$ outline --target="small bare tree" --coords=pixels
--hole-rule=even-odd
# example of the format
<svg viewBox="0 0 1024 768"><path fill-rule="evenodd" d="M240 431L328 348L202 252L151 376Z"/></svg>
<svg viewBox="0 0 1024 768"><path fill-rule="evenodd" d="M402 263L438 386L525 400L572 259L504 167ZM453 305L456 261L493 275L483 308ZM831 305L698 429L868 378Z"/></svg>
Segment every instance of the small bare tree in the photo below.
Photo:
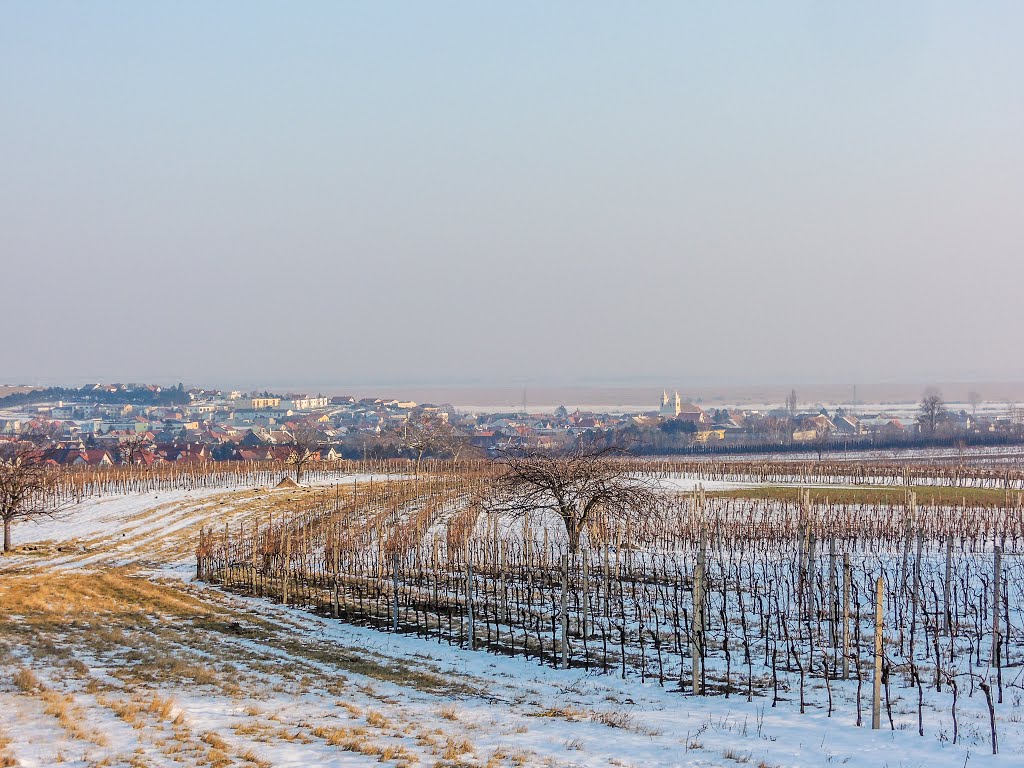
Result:
<svg viewBox="0 0 1024 768"><path fill-rule="evenodd" d="M3 551L8 553L12 548L12 529L15 522L21 520L30 520L54 515L62 509L64 505L56 502L51 492L53 480L52 472L46 468L42 460L40 451L33 445L25 443L16 445L0 454L0 519L2 519L4 532Z"/></svg>
<svg viewBox="0 0 1024 768"><path fill-rule="evenodd" d="M426 455L447 456L457 460L468 445L468 437L462 434L444 418L430 415L424 415L420 418L408 421L404 426L401 441L402 448L414 454L416 458L415 473L419 474L422 460Z"/></svg>
<svg viewBox="0 0 1024 768"><path fill-rule="evenodd" d="M826 449L828 448L832 433L832 426L827 422L822 420L817 422L816 421L814 443L817 453L817 458L820 463L823 459L823 455Z"/></svg>
<svg viewBox="0 0 1024 768"><path fill-rule="evenodd" d="M294 469L296 483L301 483L302 476L308 464L313 461L319 452L319 448L323 441L321 433L316 427L306 424L302 424L292 431L292 450L286 462Z"/></svg>
<svg viewBox="0 0 1024 768"><path fill-rule="evenodd" d="M977 416L977 409L982 400L981 394L975 390L968 391L967 400L972 409L972 416Z"/></svg>
<svg viewBox="0 0 1024 768"><path fill-rule="evenodd" d="M627 476L623 466L613 457L622 450L614 446L597 448L585 445L579 445L564 453L533 450L503 452L500 460L503 467L494 481L492 493L485 506L489 511L521 517L537 511L552 511L559 516L565 527L570 552L574 554L579 550L581 536L587 523L599 509L604 513L622 519L633 518L652 508L657 502L657 497L651 488L641 480Z"/></svg>
<svg viewBox="0 0 1024 768"><path fill-rule="evenodd" d="M924 392L919 409L919 421L923 429L929 434L934 434L937 424L945 415L945 404L941 392L934 388L929 388Z"/></svg>
<svg viewBox="0 0 1024 768"><path fill-rule="evenodd" d="M147 445L147 439L142 435L131 435L121 439L118 443L118 451L122 463L130 465L134 465L140 461L141 456Z"/></svg>

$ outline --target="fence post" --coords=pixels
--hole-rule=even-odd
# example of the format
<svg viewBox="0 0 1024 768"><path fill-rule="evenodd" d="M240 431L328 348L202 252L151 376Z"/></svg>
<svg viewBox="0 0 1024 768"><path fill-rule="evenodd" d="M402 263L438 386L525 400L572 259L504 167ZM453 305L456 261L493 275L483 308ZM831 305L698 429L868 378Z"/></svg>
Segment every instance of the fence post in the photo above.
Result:
<svg viewBox="0 0 1024 768"><path fill-rule="evenodd" d="M880 715L880 705L882 678L883 646L883 619L884 597L884 577L879 576L876 583L876 602L874 648L874 673L872 707L872 729L879 729L881 724Z"/></svg>
<svg viewBox="0 0 1024 768"><path fill-rule="evenodd" d="M582 553L581 579L582 581L581 590L582 628L582 634L584 638L589 637L588 632L588 599L589 595L588 590L588 552L585 548Z"/></svg>
<svg viewBox="0 0 1024 768"><path fill-rule="evenodd" d="M843 679L849 679L850 665L850 642L849 621L851 582L851 565L848 551L843 554L843 585L842 634L843 664L842 671Z"/></svg>
<svg viewBox="0 0 1024 768"><path fill-rule="evenodd" d="M835 533L833 532L829 537L829 571L828 594L828 604L831 647L834 649L838 643L838 634L836 631L836 620L838 612L837 602L838 594Z"/></svg>
<svg viewBox="0 0 1024 768"><path fill-rule="evenodd" d="M1000 665L999 651L1000 631L1000 616L1001 586L1000 582L1002 551L1001 547L994 546L994 570L992 604L992 637L991 664L998 669Z"/></svg>
<svg viewBox="0 0 1024 768"><path fill-rule="evenodd" d="M610 545L606 540L604 548L603 578L602 593L604 600L604 616L607 620L611 616L609 587L610 565Z"/></svg>
<svg viewBox="0 0 1024 768"><path fill-rule="evenodd" d="M392 555L392 629L395 634L399 631L399 554L395 551Z"/></svg>
<svg viewBox="0 0 1024 768"><path fill-rule="evenodd" d="M287 606L288 602L288 580L291 551L291 541L290 530L286 527L284 535L285 539L285 551L284 556L282 578L282 604Z"/></svg>
<svg viewBox="0 0 1024 768"><path fill-rule="evenodd" d="M229 590L232 585L232 560L230 546L230 533L229 524L225 521L224 532L224 551L225 555L224 570L224 575L222 582Z"/></svg>
<svg viewBox="0 0 1024 768"><path fill-rule="evenodd" d="M569 652L568 635L569 627L568 604L568 552L562 554L561 561L561 595L560 602L561 624L561 669L568 669Z"/></svg>
<svg viewBox="0 0 1024 768"><path fill-rule="evenodd" d="M196 579L202 582L203 578L203 562L202 554L205 550L205 526L200 529L199 536L199 545L197 549L197 565L196 563L197 572Z"/></svg>
<svg viewBox="0 0 1024 768"><path fill-rule="evenodd" d="M945 566L945 575L943 587L943 613L942 626L944 634L948 636L951 632L951 585L952 567L953 539L951 534L947 539Z"/></svg>
<svg viewBox="0 0 1024 768"><path fill-rule="evenodd" d="M475 650L474 625L473 600L473 574L471 560L471 551L469 542L467 541L465 550L466 572L466 592L467 614L467 645L469 650Z"/></svg>
<svg viewBox="0 0 1024 768"><path fill-rule="evenodd" d="M704 587L706 556L706 546L703 529L699 546L693 580L693 606L691 651L692 661L692 690L695 695L703 694L702 679L703 619Z"/></svg>

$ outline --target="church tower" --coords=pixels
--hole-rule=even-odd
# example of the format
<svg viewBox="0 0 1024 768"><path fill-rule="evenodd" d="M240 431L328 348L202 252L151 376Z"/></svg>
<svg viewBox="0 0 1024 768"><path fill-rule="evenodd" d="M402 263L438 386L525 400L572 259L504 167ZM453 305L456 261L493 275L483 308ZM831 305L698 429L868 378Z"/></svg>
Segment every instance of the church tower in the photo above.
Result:
<svg viewBox="0 0 1024 768"><path fill-rule="evenodd" d="M671 418L678 416L681 411L681 399L678 391L674 392L674 398L670 399L667 393L667 390L663 390L660 409L659 413L662 417Z"/></svg>

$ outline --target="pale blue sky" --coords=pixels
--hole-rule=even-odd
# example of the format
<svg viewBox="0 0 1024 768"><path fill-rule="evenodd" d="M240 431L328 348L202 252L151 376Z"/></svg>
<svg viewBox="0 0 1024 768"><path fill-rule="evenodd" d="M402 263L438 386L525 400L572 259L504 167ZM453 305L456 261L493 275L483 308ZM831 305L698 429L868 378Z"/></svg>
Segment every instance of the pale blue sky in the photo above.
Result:
<svg viewBox="0 0 1024 768"><path fill-rule="evenodd" d="M1020 3L238 3L66 3L9 1L0 6L0 259L5 324L18 330L4 339L0 379L179 378L198 383L521 380L547 382L663 376L677 382L836 381L1024 377L1019 338L1024 261L1024 8Z"/></svg>

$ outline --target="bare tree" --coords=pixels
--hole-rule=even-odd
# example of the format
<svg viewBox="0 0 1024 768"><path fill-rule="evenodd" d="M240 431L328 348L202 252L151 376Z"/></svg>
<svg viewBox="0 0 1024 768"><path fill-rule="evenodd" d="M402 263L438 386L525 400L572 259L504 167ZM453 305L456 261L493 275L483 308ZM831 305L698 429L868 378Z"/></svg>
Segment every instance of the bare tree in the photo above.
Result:
<svg viewBox="0 0 1024 768"><path fill-rule="evenodd" d="M538 511L554 511L565 525L570 553L578 552L582 532L597 510L620 519L635 517L654 506L658 500L655 493L641 480L627 476L621 464L614 457L622 448L610 447L594 448L587 445L578 445L565 453L538 451L505 452L501 458L503 468L494 482L492 495L484 505L489 511L522 516Z"/></svg>
<svg viewBox="0 0 1024 768"><path fill-rule="evenodd" d="M934 434L937 424L945 416L945 404L941 392L934 388L929 388L924 392L919 409L919 421L923 429L929 434Z"/></svg>
<svg viewBox="0 0 1024 768"><path fill-rule="evenodd" d="M146 447L147 441L145 437L141 435L132 435L121 439L118 443L118 452L123 464L135 465L140 459L142 453Z"/></svg>
<svg viewBox="0 0 1024 768"><path fill-rule="evenodd" d="M301 483L302 475L307 466L319 453L318 449L323 443L322 434L315 426L304 424L297 427L292 433L292 450L286 462L294 468L296 483Z"/></svg>
<svg viewBox="0 0 1024 768"><path fill-rule="evenodd" d="M404 427L401 443L402 448L413 453L416 458L416 475L419 472L422 460L426 455L447 456L457 460L468 444L468 437L458 432L446 419L425 414L420 418L408 421Z"/></svg>
<svg viewBox="0 0 1024 768"><path fill-rule="evenodd" d="M821 462L823 458L823 455L829 444L832 433L832 427L827 421L823 420L816 421L814 442L817 452L818 461Z"/></svg>
<svg viewBox="0 0 1024 768"><path fill-rule="evenodd" d="M786 399L786 408L789 414L790 419L795 418L797 409L797 393L793 388Z"/></svg>
<svg viewBox="0 0 1024 768"><path fill-rule="evenodd" d="M767 416L759 421L759 427L769 439L776 443L783 443L790 442L792 437L793 421L789 418L779 418Z"/></svg>
<svg viewBox="0 0 1024 768"><path fill-rule="evenodd" d="M976 416L978 406L982 401L982 397L980 393L974 390L968 391L967 400L972 408L972 416Z"/></svg>
<svg viewBox="0 0 1024 768"><path fill-rule="evenodd" d="M0 518L3 522L4 533L3 552L9 552L12 547L12 527L16 521L36 519L46 516L52 516L62 509L63 505L56 502L51 492L53 477L42 461L40 450L30 444L24 443L14 446L0 455Z"/></svg>

